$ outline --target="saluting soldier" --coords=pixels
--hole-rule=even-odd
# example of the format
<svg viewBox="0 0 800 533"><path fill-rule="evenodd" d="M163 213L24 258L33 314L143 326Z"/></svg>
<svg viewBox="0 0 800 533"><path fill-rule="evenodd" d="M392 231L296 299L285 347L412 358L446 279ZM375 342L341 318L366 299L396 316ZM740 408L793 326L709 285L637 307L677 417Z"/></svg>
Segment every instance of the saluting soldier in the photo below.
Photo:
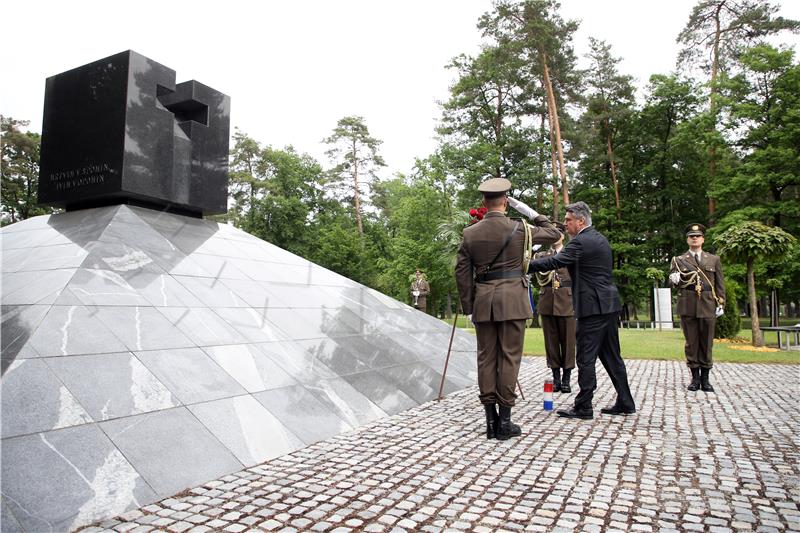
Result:
<svg viewBox="0 0 800 533"><path fill-rule="evenodd" d="M550 244L558 240L560 233L545 216L534 214L532 228L525 221L508 219L505 214L509 201L507 195L512 185L506 178L492 178L483 182L478 189L483 195L483 204L488 210L482 221L465 228L458 253L455 273L462 309L465 314L471 314L476 328L479 398L485 409L487 438L507 439L521 435L521 427L511 422L511 410L516 400L516 386L522 354L526 320L532 316L528 292L527 266L531 243Z"/></svg>
<svg viewBox="0 0 800 533"><path fill-rule="evenodd" d="M685 230L689 249L686 253L672 258L669 278L671 286L679 289L677 304L677 312L680 316L681 326L685 339L685 356L693 378L687 389L692 392L700 389L705 392L715 392L709 380L710 371L713 365L712 354L715 325L716 318L722 315L725 301L725 292L722 268L719 257L702 250L706 228L701 223L688 224Z"/></svg>
<svg viewBox="0 0 800 533"><path fill-rule="evenodd" d="M427 313L426 304L427 295L430 293L430 287L424 275L420 269L416 269L415 273L415 277L411 284L410 291L411 291L413 307Z"/></svg>
<svg viewBox="0 0 800 533"><path fill-rule="evenodd" d="M575 343L576 339L576 324L572 301L572 282L568 269L563 267L556 270L535 273L535 278L540 288L538 311L542 321L542 328L545 346L547 364L553 375L553 392L571 393L570 374L576 363ZM534 259L547 258L555 255L563 250L563 232L561 238L548 250L535 254Z"/></svg>

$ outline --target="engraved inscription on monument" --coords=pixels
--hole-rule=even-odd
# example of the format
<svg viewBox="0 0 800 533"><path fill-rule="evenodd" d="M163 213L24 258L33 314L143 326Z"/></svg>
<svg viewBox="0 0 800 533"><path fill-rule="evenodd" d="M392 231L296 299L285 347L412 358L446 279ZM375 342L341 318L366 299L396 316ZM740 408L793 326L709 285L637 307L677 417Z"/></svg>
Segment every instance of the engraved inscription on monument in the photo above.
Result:
<svg viewBox="0 0 800 533"><path fill-rule="evenodd" d="M230 97L193 80L175 84L175 71L132 51L126 51L51 77L47 79L43 123L41 164L38 200L40 204L63 207L69 210L120 203L139 205L196 216L225 213L227 209L228 152Z"/></svg>

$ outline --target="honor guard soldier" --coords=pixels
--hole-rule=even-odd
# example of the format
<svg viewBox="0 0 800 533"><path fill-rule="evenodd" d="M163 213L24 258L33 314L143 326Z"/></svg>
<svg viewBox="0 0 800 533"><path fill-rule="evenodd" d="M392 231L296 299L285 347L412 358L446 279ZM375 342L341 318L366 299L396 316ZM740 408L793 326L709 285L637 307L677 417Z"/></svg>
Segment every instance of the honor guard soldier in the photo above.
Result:
<svg viewBox="0 0 800 533"><path fill-rule="evenodd" d="M532 218L534 226L529 226L525 221L506 218L505 212L509 202L507 194L512 185L508 179L492 178L483 182L478 189L483 194L483 204L488 211L482 220L464 229L462 242L458 252L455 273L462 309L465 314L471 314L476 328L479 398L485 409L487 438L506 440L521 434L521 428L511 422L511 410L516 400L516 386L522 353L526 321L532 316L528 292L527 265L530 258L532 243L551 244L559 239L560 233L545 216L536 214Z"/></svg>
<svg viewBox="0 0 800 533"><path fill-rule="evenodd" d="M410 291L411 291L413 307L427 313L426 304L426 300L427 296L430 292L430 287L424 275L420 269L416 269L414 279L411 284Z"/></svg>
<svg viewBox="0 0 800 533"><path fill-rule="evenodd" d="M670 286L678 289L677 312L680 316L681 328L685 338L685 356L692 375L692 380L687 389L692 392L700 389L705 392L715 392L709 380L710 371L713 365L712 354L715 325L716 318L722 315L725 301L725 290L720 258L702 250L706 228L701 223L688 224L685 230L689 250L682 255L673 257L671 261L669 278Z"/></svg>
<svg viewBox="0 0 800 533"><path fill-rule="evenodd" d="M572 300L572 282L568 269L564 267L555 270L535 273L535 279L540 288L538 312L541 317L547 364L553 375L553 392L571 393L570 374L576 363L575 345L576 339L576 328ZM547 250L536 254L533 259L547 258L555 255L563 249L563 233L562 237Z"/></svg>

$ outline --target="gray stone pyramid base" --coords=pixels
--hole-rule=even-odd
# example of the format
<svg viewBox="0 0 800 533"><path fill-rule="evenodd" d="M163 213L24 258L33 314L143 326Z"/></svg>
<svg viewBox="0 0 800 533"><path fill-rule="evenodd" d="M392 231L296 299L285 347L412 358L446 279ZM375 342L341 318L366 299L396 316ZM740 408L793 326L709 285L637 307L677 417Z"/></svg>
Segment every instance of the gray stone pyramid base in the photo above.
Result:
<svg viewBox="0 0 800 533"><path fill-rule="evenodd" d="M33 218L1 229L2 256L2 531L65 531L134 508L436 398L450 332L449 326L408 306L227 225L127 206L114 206ZM444 391L453 391L475 383L475 338L457 331Z"/></svg>

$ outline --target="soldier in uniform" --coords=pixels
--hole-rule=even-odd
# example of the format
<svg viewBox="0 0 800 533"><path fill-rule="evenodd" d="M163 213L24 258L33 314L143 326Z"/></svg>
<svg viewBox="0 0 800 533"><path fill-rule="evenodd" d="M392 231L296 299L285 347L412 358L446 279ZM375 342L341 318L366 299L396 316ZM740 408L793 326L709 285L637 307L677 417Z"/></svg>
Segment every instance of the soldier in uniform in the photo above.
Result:
<svg viewBox="0 0 800 533"><path fill-rule="evenodd" d="M511 408L515 405L516 395L515 389L521 360L526 321L532 316L528 295L527 264L532 243L549 244L558 240L560 233L545 216L536 214L532 218L535 226L530 227L524 221L507 218L505 212L509 202L507 195L512 183L505 178L492 178L482 183L478 189L483 195L483 204L488 210L483 220L465 229L458 253L455 274L463 313L471 315L476 328L478 351L477 355L479 398L485 409L487 438L505 440L521 434L521 428L511 422Z"/></svg>
<svg viewBox="0 0 800 533"><path fill-rule="evenodd" d="M693 391L715 392L709 380L710 371L713 365L712 358L713 342L716 318L722 315L725 299L725 290L720 258L702 250L706 228L701 223L688 224L685 230L689 250L682 255L673 257L671 261L669 281L671 286L679 290L676 313L680 315L681 326L685 339L685 356L693 378L687 389Z"/></svg>
<svg viewBox="0 0 800 533"><path fill-rule="evenodd" d="M412 281L410 289L412 297L412 301L413 307L426 313L426 300L427 296L430 292L430 287L424 275L420 269L416 269L415 274L415 279Z"/></svg>
<svg viewBox="0 0 800 533"><path fill-rule="evenodd" d="M572 282L568 269L563 267L556 270L535 273L535 278L540 288L538 311L541 316L547 363L553 374L553 392L571 393L570 374L576 363L575 343L576 339L576 328L572 300ZM563 233L562 237L547 250L536 254L533 259L552 257L563 249Z"/></svg>

